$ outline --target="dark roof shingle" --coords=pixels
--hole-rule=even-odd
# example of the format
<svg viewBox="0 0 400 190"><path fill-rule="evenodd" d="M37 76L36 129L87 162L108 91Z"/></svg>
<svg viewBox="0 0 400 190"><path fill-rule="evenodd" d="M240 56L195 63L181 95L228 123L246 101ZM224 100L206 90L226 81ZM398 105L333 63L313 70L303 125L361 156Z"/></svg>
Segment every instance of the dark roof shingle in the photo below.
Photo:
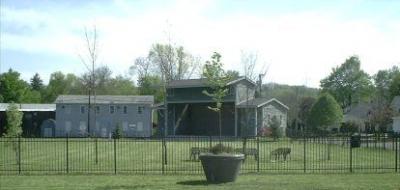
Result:
<svg viewBox="0 0 400 190"><path fill-rule="evenodd" d="M154 102L154 97L152 96L132 96L112 95L97 95L95 100L96 104L123 104L123 103L127 104L132 103L149 104L153 104ZM82 95L60 95L55 101L55 103L88 103L88 96ZM94 96L91 96L91 101L94 101Z"/></svg>
<svg viewBox="0 0 400 190"><path fill-rule="evenodd" d="M170 81L167 87L170 88L179 88L198 87L206 87L207 85L207 79L203 78L199 78L201 79L192 79L178 80L174 80ZM228 85L233 84L239 81L246 80L255 85L255 83L249 79L245 77L240 77L238 78L233 80L228 83Z"/></svg>

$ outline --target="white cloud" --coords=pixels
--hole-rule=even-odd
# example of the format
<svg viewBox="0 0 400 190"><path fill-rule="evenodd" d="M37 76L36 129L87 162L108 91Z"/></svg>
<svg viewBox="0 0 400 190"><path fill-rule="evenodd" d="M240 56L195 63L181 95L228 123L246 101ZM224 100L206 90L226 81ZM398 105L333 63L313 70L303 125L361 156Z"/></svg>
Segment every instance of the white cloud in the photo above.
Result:
<svg viewBox="0 0 400 190"><path fill-rule="evenodd" d="M262 58L261 63L266 62L271 65L266 80L280 83L295 84L305 84L307 79L307 85L318 87L320 79L328 75L333 67L338 66L348 57L354 54L359 55L362 62L362 68L371 74L381 69L385 69L400 63L400 22L382 22L378 24L368 20L344 20L336 15L322 12L309 12L297 13L281 16L262 16L237 14L223 17L210 18L206 11L214 7L214 1L178 1L174 4L148 11L143 14L128 14L135 11L125 1L117 1L117 7L123 7L124 17L106 14L92 17L77 15L52 16L32 11L24 12L13 10L6 11L8 18L16 22L28 22L32 24L39 22L46 22L46 27L41 33L30 36L21 36L9 34L3 34L4 48L17 49L25 51L44 52L51 54L60 54L77 58L77 52L82 51L83 27L96 24L100 33L101 54L100 59L102 64L108 65L117 73L125 73L135 57L147 55L149 49L154 42L167 42L167 33L171 33L173 41L189 50L193 54L200 55L205 61L213 51L219 51L223 56L223 60L228 69L240 69L240 50L256 50Z"/></svg>

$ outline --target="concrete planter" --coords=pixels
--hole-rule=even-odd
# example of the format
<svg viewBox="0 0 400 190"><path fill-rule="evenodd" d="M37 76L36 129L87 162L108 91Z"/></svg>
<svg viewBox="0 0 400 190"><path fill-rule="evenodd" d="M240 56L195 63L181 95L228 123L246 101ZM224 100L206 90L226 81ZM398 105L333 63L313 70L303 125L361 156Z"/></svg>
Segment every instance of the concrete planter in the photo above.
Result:
<svg viewBox="0 0 400 190"><path fill-rule="evenodd" d="M213 183L218 183L231 182L235 181L238 175L242 162L244 159L244 155L242 154L201 154L198 159L200 159L208 182Z"/></svg>

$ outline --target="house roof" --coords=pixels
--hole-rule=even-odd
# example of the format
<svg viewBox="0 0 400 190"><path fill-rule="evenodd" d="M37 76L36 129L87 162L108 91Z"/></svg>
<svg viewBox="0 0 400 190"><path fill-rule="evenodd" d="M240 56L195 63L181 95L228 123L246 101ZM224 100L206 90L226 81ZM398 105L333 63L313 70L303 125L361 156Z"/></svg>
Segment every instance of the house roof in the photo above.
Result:
<svg viewBox="0 0 400 190"><path fill-rule="evenodd" d="M371 103L360 103L350 108L350 110L345 114L344 115L344 121L348 121L353 120L353 121L358 120L367 120L370 114L374 109L375 104Z"/></svg>
<svg viewBox="0 0 400 190"><path fill-rule="evenodd" d="M21 111L55 111L56 109L56 105L54 104L15 104L18 106L18 110ZM0 111L6 111L8 107L11 104L5 103L0 103Z"/></svg>
<svg viewBox="0 0 400 190"><path fill-rule="evenodd" d="M400 96L395 96L392 101L391 104L392 108L399 109L400 109Z"/></svg>
<svg viewBox="0 0 400 190"><path fill-rule="evenodd" d="M203 78L199 78L201 79L193 79L177 80L173 80L168 84L167 88L180 88L199 87L206 87L207 85L207 79ZM240 77L236 79L231 81L226 85L229 85L234 84L243 80L245 80L249 82L254 85L255 85L255 82L245 77Z"/></svg>
<svg viewBox="0 0 400 190"><path fill-rule="evenodd" d="M134 103L141 104L153 104L154 102L154 97L152 96L131 96L111 95L97 95L96 97L92 96L91 97L91 101L95 102L97 104L130 104ZM88 102L88 96L82 95L59 95L55 101L56 104L61 103L72 103L70 104L77 103L82 103L87 104Z"/></svg>
<svg viewBox="0 0 400 190"><path fill-rule="evenodd" d="M258 107L256 108L261 107L269 103L274 102L278 103L280 105L286 109L288 109L290 108L278 100L274 98L270 99L262 98L255 98L241 103L236 106L238 108Z"/></svg>

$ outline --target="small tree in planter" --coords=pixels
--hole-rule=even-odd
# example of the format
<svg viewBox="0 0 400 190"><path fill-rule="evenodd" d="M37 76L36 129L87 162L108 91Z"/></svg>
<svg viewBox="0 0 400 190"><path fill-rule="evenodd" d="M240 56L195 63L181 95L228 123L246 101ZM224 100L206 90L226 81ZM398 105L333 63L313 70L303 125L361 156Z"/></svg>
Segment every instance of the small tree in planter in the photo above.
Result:
<svg viewBox="0 0 400 190"><path fill-rule="evenodd" d="M200 155L200 157L207 180L212 183L229 182L235 181L236 178L240 169L241 164L244 158L244 154L234 154L232 148L224 146L221 139L222 133L222 116L221 116L223 100L228 92L227 83L231 80L222 67L221 59L221 55L215 52L213 53L211 61L207 61L204 67L203 71L203 75L207 80L207 84L211 89L211 91L204 90L203 93L208 96L212 98L215 103L215 107L208 106L209 109L217 113L218 115L219 139L220 143L215 146L211 148L210 153Z"/></svg>
<svg viewBox="0 0 400 190"><path fill-rule="evenodd" d="M17 165L19 165L20 159L19 160L20 154L20 148L19 143L17 139L21 136L22 132L22 127L21 129L23 113L18 110L18 106L16 104L12 103L8 106L8 107L6 111L7 121L6 129L6 133L2 135L5 137L10 141L6 144L11 146L15 154L16 158Z"/></svg>
<svg viewBox="0 0 400 190"><path fill-rule="evenodd" d="M211 61L207 61L203 69L203 76L207 79L206 84L210 87L212 91L211 92L206 90L203 91L204 94L212 98L212 99L215 103L215 107L208 106L209 109L218 113L218 118L219 124L218 122L219 130L219 135L221 138L222 132L222 116L221 116L223 100L225 96L226 96L228 92L228 88L226 86L227 84L230 80L230 76L226 74L222 67L222 63L220 62L221 56L221 55L215 52L212 56L212 60Z"/></svg>

